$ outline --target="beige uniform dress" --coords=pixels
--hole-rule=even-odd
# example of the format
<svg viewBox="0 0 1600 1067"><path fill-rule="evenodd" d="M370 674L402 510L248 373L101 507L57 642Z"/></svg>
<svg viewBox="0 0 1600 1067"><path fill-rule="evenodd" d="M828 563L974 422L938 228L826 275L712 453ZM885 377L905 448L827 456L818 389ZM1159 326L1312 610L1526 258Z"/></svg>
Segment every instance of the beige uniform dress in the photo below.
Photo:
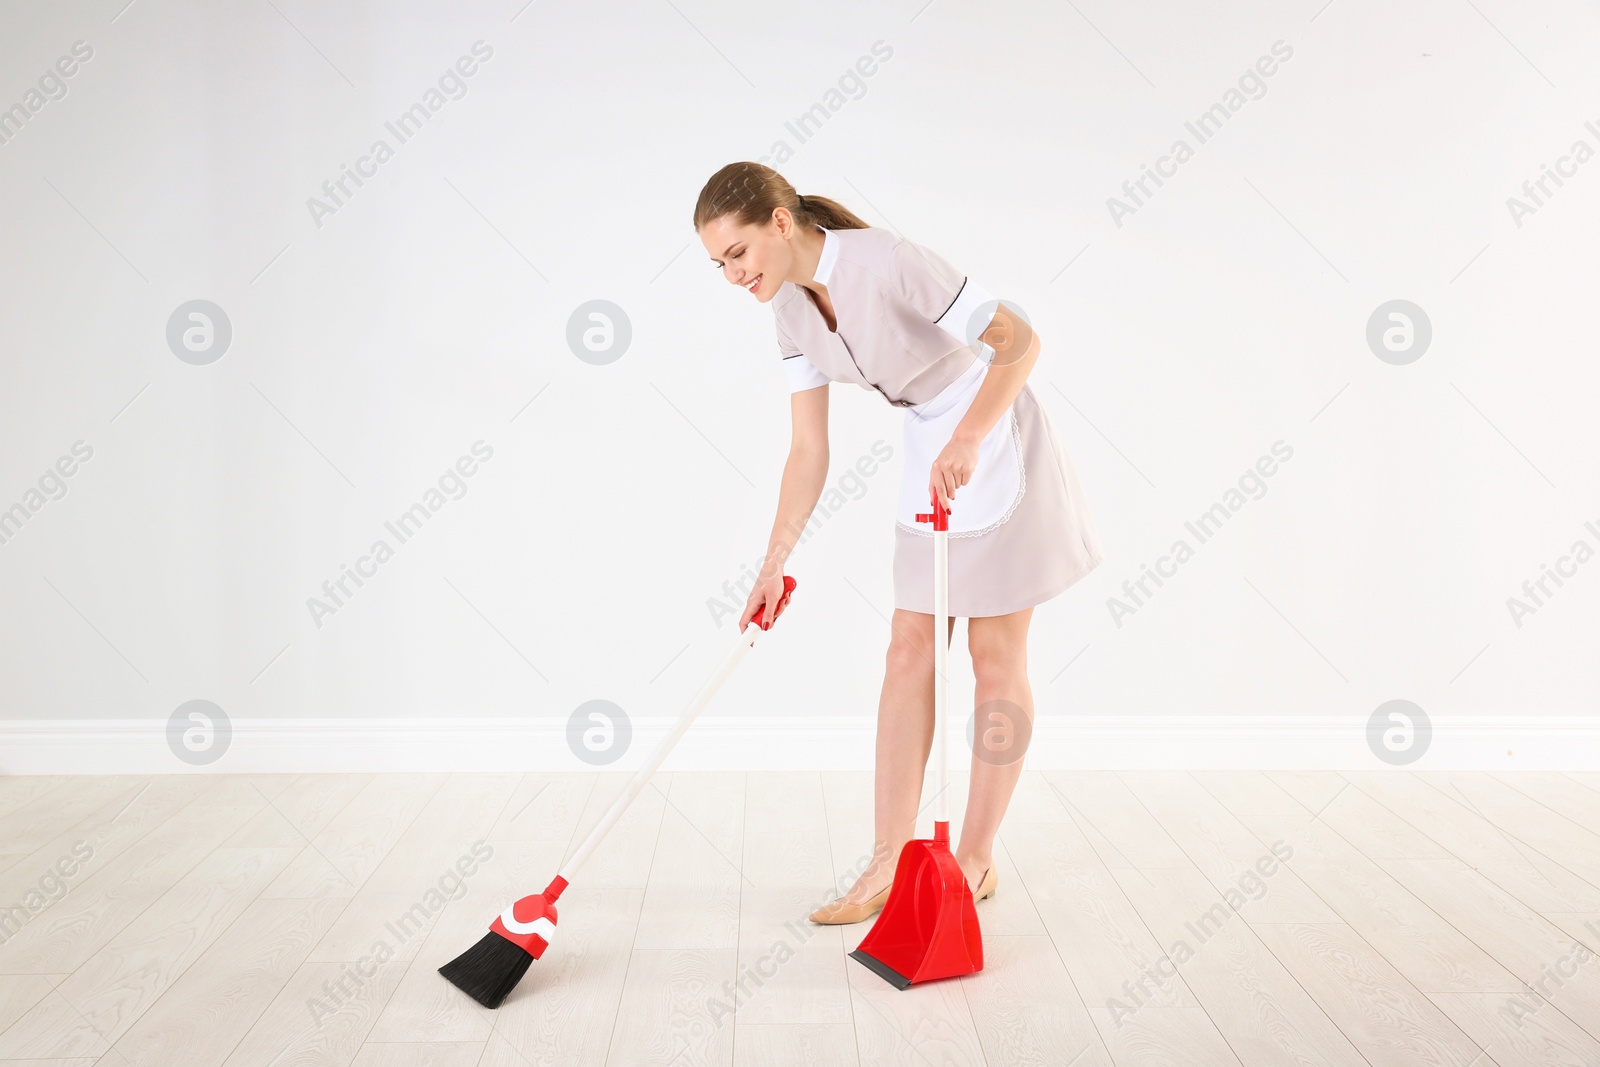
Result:
<svg viewBox="0 0 1600 1067"><path fill-rule="evenodd" d="M931 467L975 398L994 350L977 339L992 319L998 300L931 250L880 227L858 229L823 230L824 245L813 280L825 286L834 307L837 331L830 330L809 289L785 281L773 301L777 337L790 392L846 381L881 393L889 403L905 409L903 467L896 514L894 580L896 608L932 614L932 524L916 522L914 515L931 511L928 484ZM979 445L979 460L967 485L957 488L949 516L949 610L952 617L997 616L1034 606L1064 591L1103 560L1099 539L1073 464L1030 385L1025 383L1012 405Z"/></svg>

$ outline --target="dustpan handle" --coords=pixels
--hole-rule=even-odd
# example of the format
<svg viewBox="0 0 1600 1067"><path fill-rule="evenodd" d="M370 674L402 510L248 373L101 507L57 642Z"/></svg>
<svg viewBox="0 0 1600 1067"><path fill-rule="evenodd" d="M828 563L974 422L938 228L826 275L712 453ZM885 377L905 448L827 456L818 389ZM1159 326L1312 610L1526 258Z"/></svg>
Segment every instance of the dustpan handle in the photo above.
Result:
<svg viewBox="0 0 1600 1067"><path fill-rule="evenodd" d="M674 729L636 773L630 783L563 866L557 877L563 887L572 880L581 866L639 792L756 641L762 631L771 627L786 604L796 584L794 577L784 575L784 591L776 605L767 605L740 633L733 647L681 716ZM771 620L762 625L760 620L765 618L770 609Z"/></svg>
<svg viewBox="0 0 1600 1067"><path fill-rule="evenodd" d="M935 838L941 840L948 838L947 778L948 774L948 714L946 692L948 648L947 641L948 619L948 516L951 511L942 505L936 491L930 493L932 513L915 515L917 522L929 522L933 524L934 596L934 683L936 771L937 791L935 799Z"/></svg>

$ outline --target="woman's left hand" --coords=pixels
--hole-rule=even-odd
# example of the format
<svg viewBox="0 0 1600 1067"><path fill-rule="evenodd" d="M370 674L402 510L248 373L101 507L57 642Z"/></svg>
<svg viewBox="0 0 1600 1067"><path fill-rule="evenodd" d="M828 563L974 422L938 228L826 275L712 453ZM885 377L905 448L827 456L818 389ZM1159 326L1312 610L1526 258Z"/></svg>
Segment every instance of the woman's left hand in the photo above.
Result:
<svg viewBox="0 0 1600 1067"><path fill-rule="evenodd" d="M968 484L977 463L979 452L978 443L964 438L953 437L935 460L930 472L929 491L930 502L937 493L943 507L949 511L958 487Z"/></svg>

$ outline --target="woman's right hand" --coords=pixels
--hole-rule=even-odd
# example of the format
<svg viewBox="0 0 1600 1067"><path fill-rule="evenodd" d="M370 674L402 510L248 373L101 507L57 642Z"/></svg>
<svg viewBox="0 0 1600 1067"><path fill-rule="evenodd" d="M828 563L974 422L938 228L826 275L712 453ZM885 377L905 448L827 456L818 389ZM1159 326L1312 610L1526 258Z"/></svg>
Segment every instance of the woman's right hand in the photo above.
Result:
<svg viewBox="0 0 1600 1067"><path fill-rule="evenodd" d="M782 573L780 573L770 578L758 578L752 588L739 620L739 628L741 633L757 615L761 615L767 627L771 626L783 609L779 608L776 615L772 614L767 605L776 605L782 599L785 589Z"/></svg>

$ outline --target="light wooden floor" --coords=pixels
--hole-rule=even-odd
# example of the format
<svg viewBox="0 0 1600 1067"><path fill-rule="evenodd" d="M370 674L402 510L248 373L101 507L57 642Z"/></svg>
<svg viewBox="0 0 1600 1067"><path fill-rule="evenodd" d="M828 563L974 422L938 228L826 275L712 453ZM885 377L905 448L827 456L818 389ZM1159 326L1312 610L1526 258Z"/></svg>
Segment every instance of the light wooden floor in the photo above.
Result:
<svg viewBox="0 0 1600 1067"><path fill-rule="evenodd" d="M1026 772L1002 832L997 895L979 905L987 963L981 974L897 992L846 956L871 926L812 927L804 917L869 848L871 779L868 773L661 774L647 787L561 900L557 941L497 1013L478 1008L434 971L476 940L505 902L541 888L626 782L627 774L205 776L0 778L0 906L47 906L0 929L0 1062L67 1065L653 1065L1143 1065L1280 1064L1383 1067L1600 1065L1600 773ZM446 873L464 856L461 883Z"/></svg>

